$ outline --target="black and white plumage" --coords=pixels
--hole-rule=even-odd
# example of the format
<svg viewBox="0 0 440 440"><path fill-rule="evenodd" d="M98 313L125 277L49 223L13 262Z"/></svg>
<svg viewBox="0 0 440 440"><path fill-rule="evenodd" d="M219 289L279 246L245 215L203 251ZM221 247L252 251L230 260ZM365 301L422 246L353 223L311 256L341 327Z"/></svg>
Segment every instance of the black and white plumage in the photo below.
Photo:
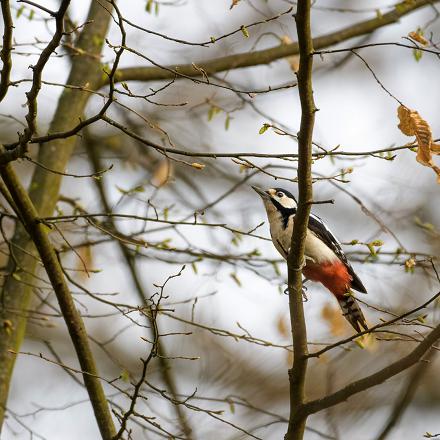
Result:
<svg viewBox="0 0 440 440"><path fill-rule="evenodd" d="M310 214L309 219L308 229L325 243L337 256L344 264L347 268L348 272L352 278L350 287L353 289L362 293L368 293L362 282L356 274L353 269L341 247L341 243L339 241L331 232L323 220L314 214Z"/></svg>
<svg viewBox="0 0 440 440"><path fill-rule="evenodd" d="M332 292L336 297L346 318L357 331L361 331L361 327L368 328L361 310L355 298L350 294L352 289L366 294L366 289L352 267L343 251L340 243L332 233L322 219L310 213L305 245L305 266L302 273L310 280L320 282ZM270 232L274 245L281 255L286 259L290 250L294 219L296 212L296 201L291 193L281 188L272 188L265 191L255 186L251 187L261 196L266 210L270 226Z"/></svg>

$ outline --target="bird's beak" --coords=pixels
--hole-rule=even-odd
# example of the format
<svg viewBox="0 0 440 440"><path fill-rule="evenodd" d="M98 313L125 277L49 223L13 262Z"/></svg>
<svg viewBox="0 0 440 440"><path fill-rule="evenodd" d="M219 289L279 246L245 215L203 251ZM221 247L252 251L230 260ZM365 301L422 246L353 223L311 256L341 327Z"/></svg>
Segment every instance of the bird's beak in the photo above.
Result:
<svg viewBox="0 0 440 440"><path fill-rule="evenodd" d="M268 193L260 188L255 186L252 186L253 189L261 196L263 200L265 199L269 199L270 197Z"/></svg>

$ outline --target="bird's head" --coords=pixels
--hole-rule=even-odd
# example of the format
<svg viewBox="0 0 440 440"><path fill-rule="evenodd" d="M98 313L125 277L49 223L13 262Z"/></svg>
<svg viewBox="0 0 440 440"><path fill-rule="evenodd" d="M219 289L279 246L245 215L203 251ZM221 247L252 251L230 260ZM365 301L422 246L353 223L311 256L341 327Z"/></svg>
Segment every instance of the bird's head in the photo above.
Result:
<svg viewBox="0 0 440 440"><path fill-rule="evenodd" d="M269 212L276 210L280 211L287 210L291 210L296 208L296 201L293 195L288 191L284 189L280 188L272 188L265 190L255 186L251 187L259 194L262 199L266 209Z"/></svg>

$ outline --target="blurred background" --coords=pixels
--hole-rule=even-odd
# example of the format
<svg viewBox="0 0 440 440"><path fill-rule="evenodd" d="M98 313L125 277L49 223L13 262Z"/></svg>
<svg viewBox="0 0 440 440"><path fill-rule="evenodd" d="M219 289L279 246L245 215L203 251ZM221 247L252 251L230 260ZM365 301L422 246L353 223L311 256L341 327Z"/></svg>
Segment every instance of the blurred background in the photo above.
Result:
<svg viewBox="0 0 440 440"><path fill-rule="evenodd" d="M292 361L285 265L271 243L263 204L249 186L282 187L296 195L296 161L270 158L220 158L165 156L101 121L82 131L66 173L85 176L112 167L98 178L64 177L56 215L109 212L128 216L60 221L51 236L58 248L78 307L84 317L101 375L131 393L152 345L145 314L139 309L139 287L154 302L162 295L157 322L178 396L189 405L179 405L197 439L283 438L289 412L288 369ZM340 240L369 293L359 299L370 326L421 305L440 289L431 262L438 266L440 243L440 192L433 170L416 162L414 151L406 149L376 154L358 154L400 146L412 141L398 130L397 102L384 90L362 60L350 52L315 55L313 86L317 112L314 139L316 152L335 149L357 155L319 157L313 164L315 200L335 200L313 208ZM300 113L298 93L295 84L295 57L264 65L218 73L209 78L224 88L189 80L133 82L117 86L118 105L113 103L108 116L151 142L188 151L219 153L296 153ZM188 42L205 42L246 26L243 30L206 46L184 44L142 31L126 23L127 45L160 65L199 64L206 60L278 46L297 39L292 11L256 27L249 24L280 15L296 4L284 0L170 1L121 2L121 15L135 25ZM26 341L16 363L2 438L96 439L99 435L85 389L61 367L38 357L38 353L74 368L79 367L53 293L42 273L40 287L35 289L35 313L29 320ZM417 382L409 407L387 439L417 438L440 432L438 363L433 352L430 365L417 376L414 368L336 407L309 418L306 439L376 439L409 383ZM438 302L407 320L363 341L334 349L309 362L307 393L312 400L377 370L410 351L439 319ZM434 138L439 138L440 66L438 56L389 44L357 50L385 88L430 124ZM40 10L13 1L15 19L12 81L31 78L31 66L53 33L53 22ZM153 360L135 410L149 419L133 418L131 439L167 437L149 422L153 421L172 434L180 432L174 405L159 392L165 388L162 362ZM307 283L306 321L311 352L352 334L333 297L321 285ZM313 36L321 36L390 11L394 6L382 1L317 0L312 7ZM407 35L421 29L435 51L439 33L438 11L434 4L413 12L396 23L328 49L397 42L408 44ZM0 109L1 143L13 142L27 111L25 94L30 84L22 81L10 90ZM44 84L39 97L38 132L46 133L63 87ZM48 83L65 84L71 64L66 46L51 58L42 78ZM113 21L102 61L111 65L115 55L109 44L120 45L120 29ZM107 383L106 391L117 412L128 408L128 397ZM72 2L68 15L77 26L86 20L88 2ZM119 67L149 66L147 60L125 50ZM29 181L34 165L25 160L15 165L25 183ZM104 105L102 96L91 97L86 116L94 115ZM55 10L58 3L47 1L44 5ZM39 146L33 145L29 154L34 158ZM4 243L2 259L6 261L8 248ZM131 257L125 258L118 240ZM7 221L8 234L14 223ZM116 229L120 235L105 232Z"/></svg>

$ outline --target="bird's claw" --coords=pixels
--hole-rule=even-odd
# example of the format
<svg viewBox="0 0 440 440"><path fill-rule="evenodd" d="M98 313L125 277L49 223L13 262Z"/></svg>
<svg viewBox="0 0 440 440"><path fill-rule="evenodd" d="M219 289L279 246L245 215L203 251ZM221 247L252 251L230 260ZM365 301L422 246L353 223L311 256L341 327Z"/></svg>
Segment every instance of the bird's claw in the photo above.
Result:
<svg viewBox="0 0 440 440"><path fill-rule="evenodd" d="M304 285L302 291L303 302L307 302L308 300L308 298L306 294L307 289Z"/></svg>
<svg viewBox="0 0 440 440"><path fill-rule="evenodd" d="M306 286L303 286L302 292L303 302L307 302L308 300L308 298L306 294L307 288ZM285 296L286 295L289 295L289 289L287 286L284 291Z"/></svg>

